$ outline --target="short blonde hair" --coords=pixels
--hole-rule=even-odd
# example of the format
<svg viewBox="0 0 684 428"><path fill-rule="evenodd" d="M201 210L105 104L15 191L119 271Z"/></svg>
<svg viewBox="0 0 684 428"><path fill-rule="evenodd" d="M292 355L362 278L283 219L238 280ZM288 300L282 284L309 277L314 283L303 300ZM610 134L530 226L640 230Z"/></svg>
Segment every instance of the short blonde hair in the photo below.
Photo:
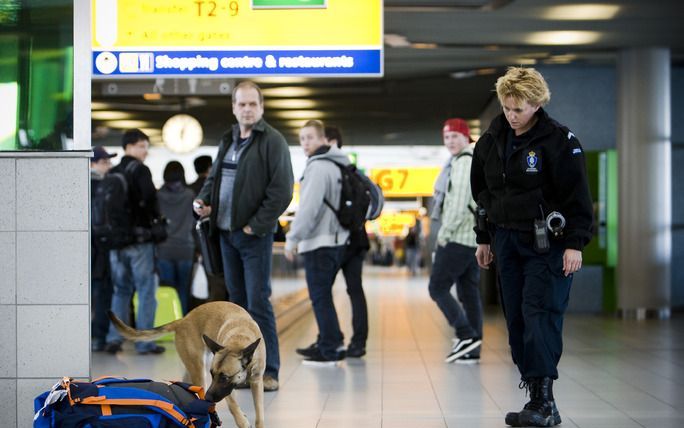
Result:
<svg viewBox="0 0 684 428"><path fill-rule="evenodd" d="M551 93L544 78L538 71L533 68L515 67L509 67L505 75L498 78L495 86L499 101L503 105L505 99L510 97L519 102L527 102L531 105L545 106L550 100Z"/></svg>
<svg viewBox="0 0 684 428"><path fill-rule="evenodd" d="M308 120L303 126L302 128L310 127L315 129L318 136L321 137L325 137L325 126L323 122L319 120Z"/></svg>

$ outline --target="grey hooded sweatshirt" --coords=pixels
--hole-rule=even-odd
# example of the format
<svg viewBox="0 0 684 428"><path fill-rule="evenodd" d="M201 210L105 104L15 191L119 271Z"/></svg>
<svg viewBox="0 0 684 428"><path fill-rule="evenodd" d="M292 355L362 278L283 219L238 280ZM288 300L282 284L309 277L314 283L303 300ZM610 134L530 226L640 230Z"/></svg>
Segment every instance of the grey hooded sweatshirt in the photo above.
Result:
<svg viewBox="0 0 684 428"><path fill-rule="evenodd" d="M335 209L339 208L341 188L341 173L338 166L326 159L330 159L347 166L350 162L347 155L334 145L325 153L313 155L307 160L305 169L300 180L300 197L299 206L290 230L287 234L285 248L290 251L296 248L299 253L305 253L324 247L333 247L346 245L349 237L349 231L341 226L334 211L323 200L328 201Z"/></svg>

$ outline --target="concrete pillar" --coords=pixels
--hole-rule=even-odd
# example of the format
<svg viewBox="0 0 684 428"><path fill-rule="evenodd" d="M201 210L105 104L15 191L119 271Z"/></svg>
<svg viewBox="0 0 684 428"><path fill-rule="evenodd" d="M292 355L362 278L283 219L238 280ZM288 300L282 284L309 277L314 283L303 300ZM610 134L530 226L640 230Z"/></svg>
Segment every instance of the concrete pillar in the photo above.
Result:
<svg viewBox="0 0 684 428"><path fill-rule="evenodd" d="M28 427L32 425L33 411L33 398L53 385L64 376L90 378L89 248L89 161L90 151L67 151L63 152L0 152L0 194L2 198L0 214L0 414L3 418L2 427Z"/></svg>
<svg viewBox="0 0 684 428"><path fill-rule="evenodd" d="M618 307L622 317L637 318L655 317L668 318L670 314L671 286L671 167L670 54L668 49L660 48L629 49L620 53L618 64L618 132L617 139L619 186L619 214L617 279L618 283Z"/></svg>

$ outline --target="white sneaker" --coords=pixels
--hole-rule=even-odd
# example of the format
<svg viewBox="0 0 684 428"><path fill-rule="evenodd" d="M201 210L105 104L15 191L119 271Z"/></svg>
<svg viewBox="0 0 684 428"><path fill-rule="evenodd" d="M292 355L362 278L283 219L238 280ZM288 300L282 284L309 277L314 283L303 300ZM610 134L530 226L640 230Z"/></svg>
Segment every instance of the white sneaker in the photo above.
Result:
<svg viewBox="0 0 684 428"><path fill-rule="evenodd" d="M454 339L454 344L451 351L447 356L445 360L446 363L451 363L467 354L482 344L481 338L475 337L470 338L462 339Z"/></svg>

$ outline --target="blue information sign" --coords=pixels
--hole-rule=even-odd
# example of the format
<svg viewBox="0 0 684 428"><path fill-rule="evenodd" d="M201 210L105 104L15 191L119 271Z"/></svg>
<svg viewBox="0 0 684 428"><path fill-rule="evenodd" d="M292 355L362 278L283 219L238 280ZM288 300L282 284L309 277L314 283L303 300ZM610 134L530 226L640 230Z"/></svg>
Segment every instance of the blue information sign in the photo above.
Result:
<svg viewBox="0 0 684 428"><path fill-rule="evenodd" d="M382 74L382 53L380 49L374 50L334 49L336 50L271 50L209 51L187 50L139 51L109 51L93 52L93 76L131 76L142 77L146 75L185 76L192 75L239 76L247 75L254 76L285 75L312 76L377 75Z"/></svg>

